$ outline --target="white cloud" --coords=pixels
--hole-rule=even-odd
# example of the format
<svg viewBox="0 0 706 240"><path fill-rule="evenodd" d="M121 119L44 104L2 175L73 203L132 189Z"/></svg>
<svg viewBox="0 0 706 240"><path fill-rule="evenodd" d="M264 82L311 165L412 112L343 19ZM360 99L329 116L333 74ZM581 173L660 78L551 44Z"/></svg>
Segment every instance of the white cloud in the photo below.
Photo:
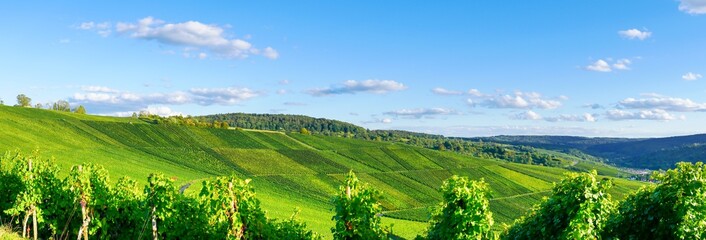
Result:
<svg viewBox="0 0 706 240"><path fill-rule="evenodd" d="M82 91L91 92L113 93L116 93L120 91L113 89L103 86L82 86L81 89Z"/></svg>
<svg viewBox="0 0 706 240"><path fill-rule="evenodd" d="M667 121L679 119L685 119L685 117L681 116L678 118L672 114L671 114L666 111L661 109L641 110L637 112L631 112L617 109L608 110L604 115L609 119L618 121L619 120L652 120Z"/></svg>
<svg viewBox="0 0 706 240"><path fill-rule="evenodd" d="M595 103L593 104L587 104L582 106L582 107L587 108L596 109L600 109L604 108L601 104Z"/></svg>
<svg viewBox="0 0 706 240"><path fill-rule="evenodd" d="M643 40L649 38L652 34L652 32L646 31L641 31L637 29L629 29L627 30L623 30L618 32L620 36L630 39L636 39Z"/></svg>
<svg viewBox="0 0 706 240"><path fill-rule="evenodd" d="M306 103L298 102L284 102L283 104L287 106L304 106L308 105Z"/></svg>
<svg viewBox="0 0 706 240"><path fill-rule="evenodd" d="M586 70L600 72L610 72L614 70L630 70L629 65L632 65L632 60L624 58L622 59L618 59L616 62L609 58L605 59L599 59L589 65L585 67Z"/></svg>
<svg viewBox="0 0 706 240"><path fill-rule="evenodd" d="M704 0L678 0L680 1L679 10L693 15L704 14L706 13L706 1Z"/></svg>
<svg viewBox="0 0 706 240"><path fill-rule="evenodd" d="M271 59L275 59L279 58L279 53L274 49L270 47L266 47L263 51L263 56L264 56Z"/></svg>
<svg viewBox="0 0 706 240"><path fill-rule="evenodd" d="M90 31L94 31L98 34L103 37L105 37L109 36L112 32L111 28L112 24L108 22L97 23L90 21L91 22L86 22L80 23L77 27L78 29Z"/></svg>
<svg viewBox="0 0 706 240"><path fill-rule="evenodd" d="M410 117L414 118L431 117L439 115L454 115L458 113L452 109L440 108L419 108L415 109L404 109L386 112L383 114L390 115L398 117Z"/></svg>
<svg viewBox="0 0 706 240"><path fill-rule="evenodd" d="M111 115L119 117L127 117L132 116L133 113L138 113L142 111L146 111L146 112L164 117L175 116L184 116L184 114L183 113L174 111L170 108L166 106L148 106L145 108L140 109L137 111L131 111L117 112L107 115Z"/></svg>
<svg viewBox="0 0 706 240"><path fill-rule="evenodd" d="M623 70L628 70L631 68L627 67L632 63L631 60L627 59L619 59L612 65L614 69Z"/></svg>
<svg viewBox="0 0 706 240"><path fill-rule="evenodd" d="M394 91L399 91L403 90L407 88L404 84L391 80L366 80L362 81L350 80L346 80L342 85L325 88L320 88L308 90L307 93L314 96L338 95L341 94L353 94L361 92L365 92L377 94L382 94Z"/></svg>
<svg viewBox="0 0 706 240"><path fill-rule="evenodd" d="M198 54L198 58L200 59L204 59L207 58L208 55L206 53L202 52Z"/></svg>
<svg viewBox="0 0 706 240"><path fill-rule="evenodd" d="M390 118L374 118L374 119L367 121L362 121L363 124L380 124L378 123L387 124L391 123L394 121Z"/></svg>
<svg viewBox="0 0 706 240"><path fill-rule="evenodd" d="M215 104L224 105L233 105L245 100L247 100L261 95L261 93L247 88L241 88L230 87L226 88L194 88L189 91L193 96L194 102L200 105L211 105Z"/></svg>
<svg viewBox="0 0 706 240"><path fill-rule="evenodd" d="M590 65L586 66L586 69L591 71L606 72L611 72L612 70L609 63L604 60L600 59Z"/></svg>
<svg viewBox="0 0 706 240"><path fill-rule="evenodd" d="M107 113L125 111L133 111L155 105L171 105L198 104L203 106L216 105L234 105L244 101L261 95L261 93L247 88L236 88L232 87L224 88L193 88L186 92L180 91L165 93L153 93L145 94L119 91L107 87L97 86L83 86L81 92L75 93L69 100L70 103L77 105L84 105L93 112L100 113Z"/></svg>
<svg viewBox="0 0 706 240"><path fill-rule="evenodd" d="M527 109L539 108L542 109L554 109L562 106L561 99L549 99L545 98L540 94L536 92L525 92L517 91L512 94L508 94L488 95L477 92L482 96L475 99L471 98L467 100L469 104L474 105L479 104L491 108L504 108Z"/></svg>
<svg viewBox="0 0 706 240"><path fill-rule="evenodd" d="M683 80L690 81L698 80L698 79L702 78L702 75L697 73L687 72L689 73L684 74L682 77Z"/></svg>
<svg viewBox="0 0 706 240"><path fill-rule="evenodd" d="M287 93L287 90L283 89L280 89L275 92L279 95L282 95Z"/></svg>
<svg viewBox="0 0 706 240"><path fill-rule="evenodd" d="M279 81L279 84L284 85L286 85L290 83L290 80L286 79Z"/></svg>
<svg viewBox="0 0 706 240"><path fill-rule="evenodd" d="M467 94L468 94L475 97L482 97L487 95L481 93L479 90L475 89L471 89L469 90L468 90Z"/></svg>
<svg viewBox="0 0 706 240"><path fill-rule="evenodd" d="M113 29L120 35L127 36L131 38L147 40L153 40L163 44L177 46L185 47L184 56L192 57L191 51L209 52L216 56L226 58L246 58L252 55L260 55L272 59L278 59L279 53L271 47L267 47L261 50L254 47L251 43L241 39L228 37L223 27L211 24L206 24L196 21L189 21L177 23L170 23L151 17L146 17L133 23L118 22L112 29L112 24L107 22L98 24L93 22L87 22L81 23L78 27L79 29L95 31L104 36L109 35ZM199 53L195 56L202 59L209 55Z"/></svg>
<svg viewBox="0 0 706 240"><path fill-rule="evenodd" d="M546 121L551 122L597 122L596 115L588 113L583 113L585 114L575 115L569 115L563 114L556 117L549 117L545 118Z"/></svg>
<svg viewBox="0 0 706 240"><path fill-rule="evenodd" d="M617 104L620 108L631 109L657 109L670 111L683 112L706 111L706 103L699 103L695 102L690 99L678 98L664 96L653 94L649 94L644 98L637 99L635 98L628 98L621 101Z"/></svg>
<svg viewBox="0 0 706 240"><path fill-rule="evenodd" d="M449 90L444 88L438 87L433 89L432 88L432 92L439 95L462 95L463 93L464 92Z"/></svg>
<svg viewBox="0 0 706 240"><path fill-rule="evenodd" d="M537 113L533 111L529 110L529 111L519 113L511 117L512 119L521 120L541 120L542 118L542 116Z"/></svg>

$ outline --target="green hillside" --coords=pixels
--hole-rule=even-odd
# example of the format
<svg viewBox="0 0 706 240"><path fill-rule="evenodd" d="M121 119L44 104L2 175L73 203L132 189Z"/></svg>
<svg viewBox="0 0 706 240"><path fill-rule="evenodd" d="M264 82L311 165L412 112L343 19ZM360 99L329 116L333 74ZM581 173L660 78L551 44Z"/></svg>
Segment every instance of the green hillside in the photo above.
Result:
<svg viewBox="0 0 706 240"><path fill-rule="evenodd" d="M607 162L617 166L632 168L663 169L669 169L674 167L676 163L681 161L692 162L703 161L706 157L706 134L695 134L697 135L680 136L661 138L634 139L628 138L595 138L564 136L502 136L475 138L470 138L466 140L475 141L492 142L506 144L529 146L558 151L575 155L600 158Z"/></svg>
<svg viewBox="0 0 706 240"><path fill-rule="evenodd" d="M288 218L296 207L301 209L300 217L314 230L329 238L333 222L329 219L333 214L331 200L350 168L364 181L383 192L384 224L393 223L396 234L409 238L421 233L427 225L430 211L441 199L438 189L443 180L453 175L467 176L472 179L484 179L491 186L490 203L498 228L518 217L549 193L552 183L562 178L566 169L510 163L502 161L476 158L401 144L322 136L255 131L147 124L138 119L92 116L46 110L0 106L0 151L15 150L30 151L38 148L44 156L53 156L66 175L71 165L89 162L103 165L115 180L122 176L129 176L143 183L150 172L159 172L175 177L180 184L192 183L197 185L186 190L187 195L197 191L200 181L222 175L235 174L244 178L251 178L264 208L271 217ZM639 187L642 183L616 179L611 194L618 198Z"/></svg>

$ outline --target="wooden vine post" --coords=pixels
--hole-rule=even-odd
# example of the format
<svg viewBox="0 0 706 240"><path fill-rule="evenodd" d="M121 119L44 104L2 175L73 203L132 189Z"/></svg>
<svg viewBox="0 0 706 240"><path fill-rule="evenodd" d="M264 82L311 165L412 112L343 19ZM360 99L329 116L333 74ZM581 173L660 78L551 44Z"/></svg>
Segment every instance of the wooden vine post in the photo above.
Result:
<svg viewBox="0 0 706 240"><path fill-rule="evenodd" d="M231 228L236 225L235 221L236 221L235 217L239 210L238 209L238 204L237 200L233 191L233 184L232 180L228 182L228 186L229 196L231 200L230 204L230 208L228 214L229 221ZM245 228L244 224L242 225L240 229L233 229L233 237L234 235L236 239L242 239L244 232L244 228Z"/></svg>
<svg viewBox="0 0 706 240"><path fill-rule="evenodd" d="M158 240L158 232L157 223L156 210L156 206L154 202L154 200L153 198L151 202L152 204L152 210L151 208L152 215L151 220L152 224L153 240ZM154 197L154 190L155 192L154 186L154 182L152 181L150 181L150 187L152 198Z"/></svg>
<svg viewBox="0 0 706 240"><path fill-rule="evenodd" d="M38 230L37 223L36 208L35 203L31 203L29 211L26 213L25 218L23 224L23 233L22 237L24 238L28 237L28 232L31 231L33 232L33 240L37 240L38 236L37 228ZM34 178L32 170L33 169L32 164L32 160L31 157L28 161L28 168L29 180L30 182L34 181ZM32 217L32 229L28 229L27 225L30 217Z"/></svg>
<svg viewBox="0 0 706 240"><path fill-rule="evenodd" d="M91 220L90 216L88 216L87 203L87 197L85 193L85 186L80 186L81 196L81 201L80 201L82 216L82 225L79 230L78 237L77 235L77 240L80 240L82 236L84 240L88 240L88 227ZM83 173L83 169L81 164L78 167L79 175Z"/></svg>
<svg viewBox="0 0 706 240"><path fill-rule="evenodd" d="M350 201L352 197L351 194L351 188L350 183L347 183L346 190L346 192L347 200ZM345 224L347 229L347 230L351 231L353 230L353 226L350 220L346 220Z"/></svg>

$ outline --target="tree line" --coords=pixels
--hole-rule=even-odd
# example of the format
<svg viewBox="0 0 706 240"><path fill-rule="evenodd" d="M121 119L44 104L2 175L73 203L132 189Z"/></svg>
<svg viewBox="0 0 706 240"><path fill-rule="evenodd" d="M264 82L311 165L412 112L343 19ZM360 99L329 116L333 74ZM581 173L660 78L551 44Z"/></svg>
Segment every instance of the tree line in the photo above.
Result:
<svg viewBox="0 0 706 240"><path fill-rule="evenodd" d="M72 109L69 102L63 100L59 100L55 102L51 103L42 104L38 103L33 106L32 103L32 99L24 94L20 94L16 96L17 102L16 107L26 107L30 108L33 107L39 109L45 109L59 111L68 112L72 112L80 114L86 114L86 110L84 106L80 105ZM4 105L4 101L0 100L0 105Z"/></svg>
<svg viewBox="0 0 706 240"><path fill-rule="evenodd" d="M531 147L492 143L479 141L472 141L460 138L450 138L439 135L397 130L371 130L352 124L340 121L321 118L314 118L300 115L230 113L193 117L187 117L181 119L191 119L190 121L200 123L225 122L232 127L240 128L302 133L351 138L374 141L394 142L443 151L450 151L481 158L494 158L519 163L549 166L562 166L567 165L569 161L558 156L541 152ZM179 122L171 117L160 122L175 123Z"/></svg>
<svg viewBox="0 0 706 240"><path fill-rule="evenodd" d="M196 196L183 195L184 188L178 189L173 180L161 174L150 174L147 185L140 188L134 180L122 178L114 185L110 185L107 171L98 165L87 164L72 167L68 176L63 179L58 178L58 168L51 160L41 159L35 154L26 156L7 152L0 161L0 222L18 225L23 236L64 239L68 238L131 239L321 239L319 235L307 229L306 224L293 218L283 220L269 219L261 208L249 179L244 180L233 176L203 182L200 193ZM435 209L426 231L416 239L706 239L706 165L699 163L679 163L675 169L652 174L658 184L644 187L620 202L613 201L607 191L614 185L610 179L599 179L596 173L571 173L553 187L551 194L525 215L500 232L493 231L493 219L488 200L488 185L482 180L476 181L455 175L444 181L440 189L442 200ZM360 180L350 171L333 199L335 225L331 230L335 239L396 239L390 227L381 225L382 208L378 201L381 193Z"/></svg>

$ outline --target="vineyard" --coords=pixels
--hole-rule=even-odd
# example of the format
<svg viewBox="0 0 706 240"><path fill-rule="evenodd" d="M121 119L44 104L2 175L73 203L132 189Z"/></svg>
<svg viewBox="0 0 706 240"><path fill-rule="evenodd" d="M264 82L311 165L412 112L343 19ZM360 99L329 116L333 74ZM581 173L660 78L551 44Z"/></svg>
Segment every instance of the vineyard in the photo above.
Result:
<svg viewBox="0 0 706 240"><path fill-rule="evenodd" d="M299 209L295 209L290 217L283 220L268 217L248 178L243 180L235 176L222 177L202 182L200 193L193 195L184 194L185 186L177 187L172 179L160 174L150 174L144 187L128 177L121 177L115 184L111 184L108 172L102 166L91 164L74 166L63 180L58 175L59 170L52 160L41 158L36 152L29 156L7 152L0 160L0 219L10 231L18 229L23 238L84 239L322 239L321 235L309 229L306 223L298 220ZM422 232L417 234L416 239L699 239L706 237L706 166L702 163L679 163L676 169L652 175L661 184L642 188L622 201L614 202L609 191L615 183L607 178L600 179L596 172L568 174L557 184L526 214L499 232L493 228L496 220L509 221L509 217L501 211L496 215L490 206L491 191L484 179L477 181L454 175L441 182L441 198L435 198L431 193L416 191L416 195L438 203ZM320 193L320 197L332 199L335 213L331 218L335 224L331 229L334 239L399 239L390 225L382 222L384 204L380 202L381 193L351 171L343 176L342 184L329 195ZM416 186L408 181L388 176L379 180L399 186L409 186L402 191L414 191ZM526 194L502 199L530 197L536 194ZM283 185L289 182L285 179L275 178ZM334 185L335 180L319 184ZM289 183L307 184L303 182L290 181Z"/></svg>
<svg viewBox="0 0 706 240"><path fill-rule="evenodd" d="M361 181L380 191L381 224L386 225L393 224L392 230L397 235L412 239L427 228L435 206L444 198L438 190L444 181L454 175L476 180L484 179L487 185L489 208L494 214L493 231L502 231L502 224L510 224L549 194L553 183L561 180L569 170L564 169L511 163L490 159L483 159L400 144L294 133L280 133L149 124L133 118L118 118L83 115L43 110L0 106L0 150L19 150L27 153L40 148L42 156L54 156L59 179L69 177L73 166L101 166L113 176L132 178L138 186L148 185L147 176L153 173L164 173L176 187L186 186L183 196L197 198L203 181L215 182L221 176L234 176L240 179L252 179L249 185L257 189L257 198L266 217L273 219L290 219L294 208L299 208L298 219L307 224L308 228L329 239L333 236L330 230L336 224L329 218L320 216L334 216L334 206L331 199L345 182L347 173L352 169ZM613 178L614 186L607 191L618 200L641 187L644 183ZM106 181L112 186L118 183L117 179L111 178Z"/></svg>

